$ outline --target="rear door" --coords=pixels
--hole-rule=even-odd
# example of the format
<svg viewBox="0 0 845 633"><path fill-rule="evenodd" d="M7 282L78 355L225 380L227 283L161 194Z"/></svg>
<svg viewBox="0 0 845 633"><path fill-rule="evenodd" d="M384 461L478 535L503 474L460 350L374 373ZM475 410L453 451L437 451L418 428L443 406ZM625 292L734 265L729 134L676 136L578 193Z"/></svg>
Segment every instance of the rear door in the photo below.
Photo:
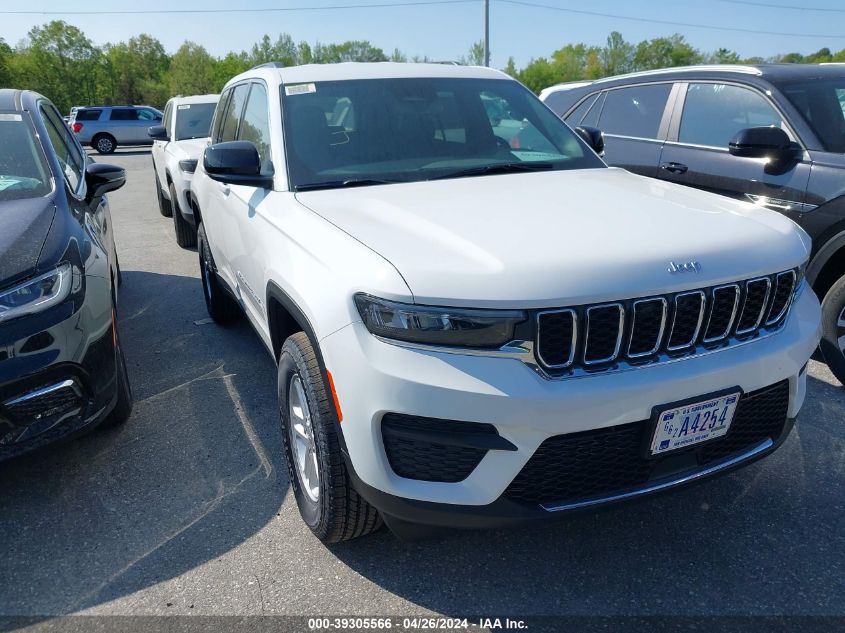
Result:
<svg viewBox="0 0 845 633"><path fill-rule="evenodd" d="M663 148L660 160L659 178L748 201L779 211L797 211L803 207L811 166L807 151L800 152L794 161L777 167L767 164L764 159L735 157L728 152L728 144L736 133L745 128L761 126L777 126L783 128L793 141L798 140L785 118L768 96L756 88L735 83L703 82L678 83L678 97L668 139Z"/></svg>
<svg viewBox="0 0 845 633"><path fill-rule="evenodd" d="M109 122L106 128L115 138L118 144L124 144L133 143L137 137L137 122L138 118L136 109L129 107L112 107L109 117Z"/></svg>
<svg viewBox="0 0 845 633"><path fill-rule="evenodd" d="M595 112L599 106L597 125L604 133L605 145L605 161L611 165L621 167L641 175L656 177L663 143L668 132L671 108L666 105L672 103L673 85L671 81L620 87L607 90L602 102L594 104L585 116L584 124L589 125L586 119L594 120Z"/></svg>

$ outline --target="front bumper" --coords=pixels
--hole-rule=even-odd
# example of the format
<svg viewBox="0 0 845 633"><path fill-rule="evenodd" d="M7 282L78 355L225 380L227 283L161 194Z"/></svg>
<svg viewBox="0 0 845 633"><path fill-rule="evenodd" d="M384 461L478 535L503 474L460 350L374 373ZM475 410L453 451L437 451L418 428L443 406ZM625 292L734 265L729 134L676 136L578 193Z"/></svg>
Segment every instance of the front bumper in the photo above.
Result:
<svg viewBox="0 0 845 633"><path fill-rule="evenodd" d="M796 301L783 328L772 336L703 356L628 371L558 380L545 379L517 360L415 350L379 341L360 323L354 323L324 338L320 344L326 366L331 371L343 414L342 433L351 469L363 495L389 515L407 515L405 520L439 523L422 511L430 504L461 507L472 516L500 516L500 508L511 507L502 514L508 518L516 511L502 495L544 441L555 436L620 426L650 419L653 407L739 386L746 394L787 380L788 394L787 418L794 419L803 404L807 379L802 371L819 340L819 304L813 293L805 289ZM491 424L516 450L489 450L466 478L455 482L429 481L400 477L391 467L385 451L381 425L387 413ZM782 434L752 455L717 470L728 470L774 450L788 432L788 424ZM397 499L407 504L408 512L397 510L390 501ZM531 511L541 517L550 512L535 504ZM524 519L524 506L516 513Z"/></svg>
<svg viewBox="0 0 845 633"><path fill-rule="evenodd" d="M0 327L0 460L11 458L83 431L101 422L113 407L116 393L116 356L112 326L112 305L109 280L88 275L81 294L45 312L14 320Z"/></svg>

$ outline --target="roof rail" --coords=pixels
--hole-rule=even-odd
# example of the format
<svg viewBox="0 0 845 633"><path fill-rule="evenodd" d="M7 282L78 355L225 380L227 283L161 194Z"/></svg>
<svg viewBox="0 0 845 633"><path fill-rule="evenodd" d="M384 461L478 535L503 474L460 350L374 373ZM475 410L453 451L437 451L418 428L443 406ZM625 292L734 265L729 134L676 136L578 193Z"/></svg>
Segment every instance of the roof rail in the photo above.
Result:
<svg viewBox="0 0 845 633"><path fill-rule="evenodd" d="M282 62L274 61L263 63L255 66L250 69L251 70L262 68L285 68L286 66Z"/></svg>
<svg viewBox="0 0 845 633"><path fill-rule="evenodd" d="M600 83L618 79L645 76L649 76L679 72L694 72L698 71L711 72L717 71L728 72L734 72L762 76L763 72L759 68L752 66L725 64L718 64L714 65L700 65L673 67L635 72L626 74L613 76L598 79L593 83Z"/></svg>

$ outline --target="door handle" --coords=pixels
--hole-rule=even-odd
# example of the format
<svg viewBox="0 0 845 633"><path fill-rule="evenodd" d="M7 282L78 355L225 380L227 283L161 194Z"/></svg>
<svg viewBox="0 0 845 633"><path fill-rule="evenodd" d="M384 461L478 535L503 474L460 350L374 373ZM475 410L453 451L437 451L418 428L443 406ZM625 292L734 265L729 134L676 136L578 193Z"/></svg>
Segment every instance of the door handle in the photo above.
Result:
<svg viewBox="0 0 845 633"><path fill-rule="evenodd" d="M674 174L682 174L688 171L688 166L684 164L676 162L665 162L667 163L662 163L660 167L664 170Z"/></svg>

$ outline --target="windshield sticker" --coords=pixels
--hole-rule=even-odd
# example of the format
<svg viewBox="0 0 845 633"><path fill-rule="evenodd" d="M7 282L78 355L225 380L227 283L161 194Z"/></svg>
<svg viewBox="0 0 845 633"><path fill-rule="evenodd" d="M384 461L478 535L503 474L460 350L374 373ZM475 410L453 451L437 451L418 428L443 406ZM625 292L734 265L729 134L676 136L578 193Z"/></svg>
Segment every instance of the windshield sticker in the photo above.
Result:
<svg viewBox="0 0 845 633"><path fill-rule="evenodd" d="M306 84L301 84L295 85L285 86L285 92L287 96L312 93L316 93L316 87L314 83L310 83Z"/></svg>
<svg viewBox="0 0 845 633"><path fill-rule="evenodd" d="M11 178L4 176L0 176L0 191L2 191L13 186L22 182L22 181L17 179ZM0 115L1 116L5 115Z"/></svg>
<svg viewBox="0 0 845 633"><path fill-rule="evenodd" d="M188 104L181 104L183 105L178 105L178 110L183 110L190 109L192 105Z"/></svg>
<svg viewBox="0 0 845 633"><path fill-rule="evenodd" d="M22 115L18 114L0 114L0 121L18 121L18 122L22 121Z"/></svg>

